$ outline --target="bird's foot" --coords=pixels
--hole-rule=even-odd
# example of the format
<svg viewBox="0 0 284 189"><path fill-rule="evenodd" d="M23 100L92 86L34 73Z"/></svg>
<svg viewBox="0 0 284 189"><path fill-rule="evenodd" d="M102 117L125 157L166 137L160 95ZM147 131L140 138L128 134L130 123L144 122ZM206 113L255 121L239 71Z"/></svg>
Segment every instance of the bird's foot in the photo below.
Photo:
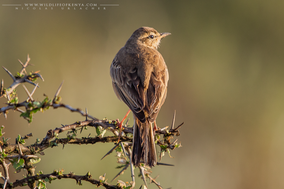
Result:
<svg viewBox="0 0 284 189"><path fill-rule="evenodd" d="M122 121L117 120L119 131L118 141L119 143L120 139L122 131L122 126L124 121L127 117L129 114L131 110L129 109L128 111L122 120Z"/></svg>
<svg viewBox="0 0 284 189"><path fill-rule="evenodd" d="M157 126L156 121L154 121L154 122L154 126L153 130L156 131L161 129Z"/></svg>

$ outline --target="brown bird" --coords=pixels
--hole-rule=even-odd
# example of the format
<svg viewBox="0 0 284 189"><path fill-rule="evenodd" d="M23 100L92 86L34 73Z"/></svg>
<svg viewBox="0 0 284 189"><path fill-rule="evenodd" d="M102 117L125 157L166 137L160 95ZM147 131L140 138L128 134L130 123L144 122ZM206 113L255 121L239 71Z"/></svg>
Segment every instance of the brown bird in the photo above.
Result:
<svg viewBox="0 0 284 189"><path fill-rule="evenodd" d="M133 141L132 162L136 167L143 163L151 167L156 165L157 161L154 138L154 132L152 127L152 123L155 122L157 116L165 100L167 92L167 85L169 77L168 70L164 60L161 54L156 50L159 46L161 39L171 34L169 33L158 33L155 29L148 27L141 27L134 32L123 47L118 52L112 62L110 69L110 76L111 74L113 88L117 97L121 100L130 108L133 113L135 122L133 132Z"/></svg>

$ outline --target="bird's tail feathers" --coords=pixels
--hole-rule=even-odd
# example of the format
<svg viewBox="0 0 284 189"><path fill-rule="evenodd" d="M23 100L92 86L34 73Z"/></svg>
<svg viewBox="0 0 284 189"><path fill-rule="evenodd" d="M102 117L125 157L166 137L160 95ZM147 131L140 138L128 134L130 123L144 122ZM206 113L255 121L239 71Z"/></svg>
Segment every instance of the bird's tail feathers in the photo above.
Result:
<svg viewBox="0 0 284 189"><path fill-rule="evenodd" d="M155 147L154 134L152 126L152 122L151 124L147 119L143 124L139 119L135 118L135 121L133 135L133 146L132 157L132 161L135 166L139 166L140 163L143 163L151 167L155 166L157 162L156 151Z"/></svg>

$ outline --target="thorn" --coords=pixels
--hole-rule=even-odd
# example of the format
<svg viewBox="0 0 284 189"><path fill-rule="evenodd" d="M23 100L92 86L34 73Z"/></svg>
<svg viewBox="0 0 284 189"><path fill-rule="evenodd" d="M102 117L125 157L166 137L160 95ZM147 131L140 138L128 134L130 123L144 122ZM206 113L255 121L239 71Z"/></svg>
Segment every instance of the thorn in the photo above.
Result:
<svg viewBox="0 0 284 189"><path fill-rule="evenodd" d="M20 152L19 154L22 156L23 156L23 154L19 141L18 142L19 153Z"/></svg>
<svg viewBox="0 0 284 189"><path fill-rule="evenodd" d="M150 183L151 183L156 180L159 176L158 174L155 178L150 177L152 178L150 178Z"/></svg>
<svg viewBox="0 0 284 189"><path fill-rule="evenodd" d="M4 115L5 119L7 119L7 115L6 111L4 111Z"/></svg>
<svg viewBox="0 0 284 189"><path fill-rule="evenodd" d="M27 74L26 70L22 68L25 68L25 65L20 61L22 60L18 59L19 62L22 66L21 74L24 70L26 75Z"/></svg>
<svg viewBox="0 0 284 189"><path fill-rule="evenodd" d="M125 126L127 126L129 121L129 117L126 121Z"/></svg>
<svg viewBox="0 0 284 189"><path fill-rule="evenodd" d="M153 179L150 175L148 175L146 176L150 179L150 183L154 182L152 183L156 184L156 186L160 189L162 189L161 185L159 184L161 183L159 183L155 180L158 176Z"/></svg>
<svg viewBox="0 0 284 189"><path fill-rule="evenodd" d="M29 63L30 59L29 54L27 54L27 60Z"/></svg>
<svg viewBox="0 0 284 189"><path fill-rule="evenodd" d="M87 122L88 118L88 110L89 109L85 108L86 120Z"/></svg>
<svg viewBox="0 0 284 189"><path fill-rule="evenodd" d="M167 130L168 126L164 126L166 127L159 129L162 131Z"/></svg>
<svg viewBox="0 0 284 189"><path fill-rule="evenodd" d="M122 142L119 142L119 144L120 144L124 154L127 156L128 156L128 153L126 151Z"/></svg>
<svg viewBox="0 0 284 189"><path fill-rule="evenodd" d="M145 171L144 167L139 166L140 171L142 176L142 178L144 182L144 183L146 186L148 188L145 176L144 169Z"/></svg>
<svg viewBox="0 0 284 189"><path fill-rule="evenodd" d="M36 85L33 90L31 94L32 97L33 95L36 90L38 86L38 83L36 83Z"/></svg>
<svg viewBox="0 0 284 189"><path fill-rule="evenodd" d="M80 130L80 133L82 133L84 127L82 126Z"/></svg>
<svg viewBox="0 0 284 189"><path fill-rule="evenodd" d="M16 110L22 113L26 112L20 109L20 108L16 108Z"/></svg>
<svg viewBox="0 0 284 189"><path fill-rule="evenodd" d="M23 66L25 65L20 61L22 60L18 59L19 63Z"/></svg>
<svg viewBox="0 0 284 189"><path fill-rule="evenodd" d="M37 76L43 81L44 81L44 79L41 74L40 74L36 72L32 73Z"/></svg>
<svg viewBox="0 0 284 189"><path fill-rule="evenodd" d="M129 164L126 164L124 168L111 180L111 182L121 175L122 173L123 175L123 173L129 166Z"/></svg>
<svg viewBox="0 0 284 189"><path fill-rule="evenodd" d="M63 80L55 94L53 101L54 101L59 94L62 88L63 82L64 82Z"/></svg>
<svg viewBox="0 0 284 189"><path fill-rule="evenodd" d="M183 121L181 124L174 129L173 130L173 131L177 131L184 123Z"/></svg>
<svg viewBox="0 0 284 189"><path fill-rule="evenodd" d="M6 95L8 99L9 102L11 100L10 93Z"/></svg>
<svg viewBox="0 0 284 189"><path fill-rule="evenodd" d="M0 95L1 97L4 93L4 80L2 78L1 82L0 91Z"/></svg>
<svg viewBox="0 0 284 189"><path fill-rule="evenodd" d="M30 98L31 101L33 101L32 95L30 94L28 90L23 83L23 89L24 87L25 91L27 94L29 98L28 97L27 102Z"/></svg>
<svg viewBox="0 0 284 189"><path fill-rule="evenodd" d="M171 131L174 127L176 115L176 110L174 110L174 113L171 126Z"/></svg>
<svg viewBox="0 0 284 189"><path fill-rule="evenodd" d="M170 166L175 166L173 164L169 164L158 162L157 161L157 165Z"/></svg>
<svg viewBox="0 0 284 189"><path fill-rule="evenodd" d="M132 154L131 150L127 151L129 152L130 168L132 183L132 188L134 188L136 183L135 181L134 166L132 162Z"/></svg>
<svg viewBox="0 0 284 189"><path fill-rule="evenodd" d="M178 140L179 139L175 139L172 143L171 145L174 145Z"/></svg>
<svg viewBox="0 0 284 189"><path fill-rule="evenodd" d="M25 70L28 65L29 65L29 61L30 61L29 55L27 55L27 59L25 64L23 64L19 59L19 61L22 65L22 71L21 69L20 74L24 74L22 73L25 72L27 74L26 70Z"/></svg>
<svg viewBox="0 0 284 189"><path fill-rule="evenodd" d="M120 143L117 143L111 150L104 155L101 159L102 160L108 155L114 151L112 150L114 150L118 147Z"/></svg>
<svg viewBox="0 0 284 189"><path fill-rule="evenodd" d="M10 71L3 66L2 67L9 75L13 80L14 81L16 81L16 78L12 75Z"/></svg>

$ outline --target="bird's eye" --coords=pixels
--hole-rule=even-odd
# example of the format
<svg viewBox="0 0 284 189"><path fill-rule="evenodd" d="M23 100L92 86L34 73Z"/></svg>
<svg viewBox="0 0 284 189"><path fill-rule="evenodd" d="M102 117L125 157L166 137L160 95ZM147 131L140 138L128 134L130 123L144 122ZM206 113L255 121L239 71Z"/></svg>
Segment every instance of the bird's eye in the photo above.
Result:
<svg viewBox="0 0 284 189"><path fill-rule="evenodd" d="M153 39L154 37L154 35L149 35L151 36L147 37Z"/></svg>

